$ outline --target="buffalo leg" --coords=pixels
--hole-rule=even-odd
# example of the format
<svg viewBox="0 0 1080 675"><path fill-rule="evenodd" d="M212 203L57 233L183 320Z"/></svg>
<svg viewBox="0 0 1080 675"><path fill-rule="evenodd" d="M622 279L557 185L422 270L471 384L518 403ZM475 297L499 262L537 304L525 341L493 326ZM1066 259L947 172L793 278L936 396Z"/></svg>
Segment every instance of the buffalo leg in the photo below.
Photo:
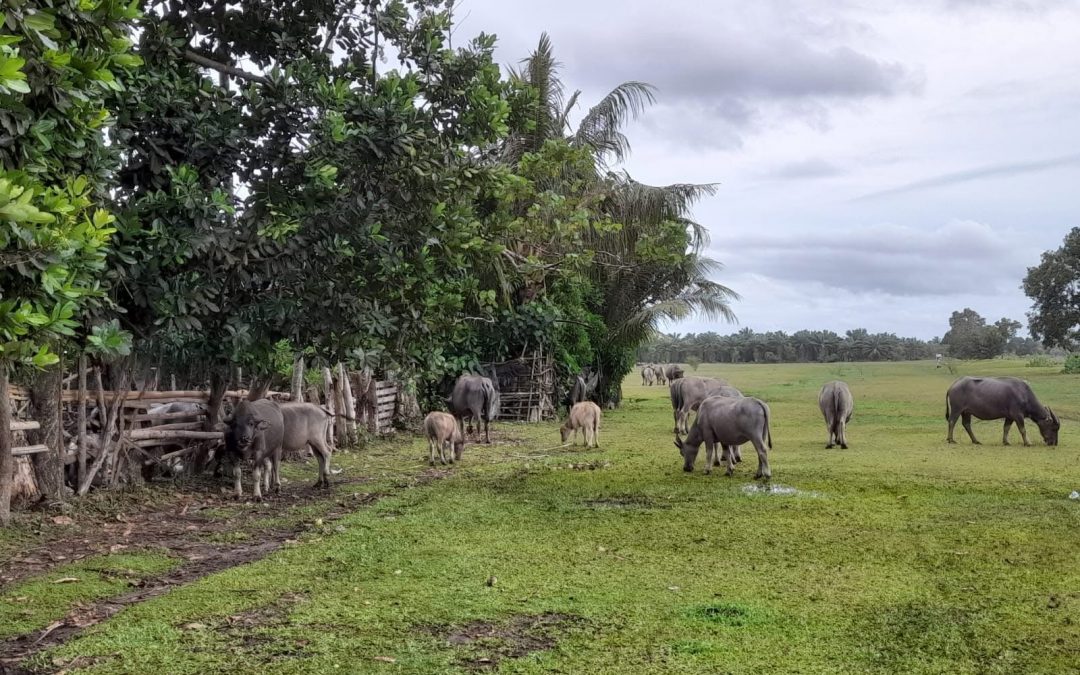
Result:
<svg viewBox="0 0 1080 675"><path fill-rule="evenodd" d="M329 469L328 467L331 455L331 451L322 438L318 438L312 445L314 452L318 461L319 476L315 487L330 487L329 474Z"/></svg>
<svg viewBox="0 0 1080 675"><path fill-rule="evenodd" d="M949 416L948 421L948 425L947 442L955 444L956 442L954 438L954 431L955 425L960 416L959 413L954 413Z"/></svg>
<svg viewBox="0 0 1080 675"><path fill-rule="evenodd" d="M972 416L968 413L964 413L961 418L962 420L962 424L964 428L968 434L973 444L981 444L976 438L974 434L971 426L971 422Z"/></svg>
<svg viewBox="0 0 1080 675"><path fill-rule="evenodd" d="M710 474L714 463L716 448L715 442L706 440L705 444L705 448L706 449L704 474L708 475Z"/></svg>
<svg viewBox="0 0 1080 675"><path fill-rule="evenodd" d="M252 474L253 472L254 484L253 488L255 499L261 501L262 497L261 485L263 464L260 460L255 460L253 463Z"/></svg>
<svg viewBox="0 0 1080 675"><path fill-rule="evenodd" d="M768 462L767 449L761 439L753 438L751 440L758 454L758 468L754 478L769 480L771 477L771 471Z"/></svg>
<svg viewBox="0 0 1080 675"><path fill-rule="evenodd" d="M486 415L483 417L484 429L485 444L491 444L489 433L489 425L490 421ZM479 430L479 424L478 426L478 432Z"/></svg>
<svg viewBox="0 0 1080 675"><path fill-rule="evenodd" d="M673 409L674 425L673 434L679 434L680 430L680 423L679 425L680 420L679 409Z"/></svg>
<svg viewBox="0 0 1080 675"><path fill-rule="evenodd" d="M1010 445L1008 438L1010 430L1012 426L1013 422L1011 419L1006 418L1004 423L1003 434L1003 445L1006 446Z"/></svg>
<svg viewBox="0 0 1080 675"><path fill-rule="evenodd" d="M436 442L434 438L428 438L429 454L429 466L435 466L435 454Z"/></svg>
<svg viewBox="0 0 1080 675"><path fill-rule="evenodd" d="M1019 431L1023 440L1023 444L1026 448L1031 445L1026 434L1026 430L1025 425L1022 418L1018 420L1017 419L1016 424Z"/></svg>
<svg viewBox="0 0 1080 675"><path fill-rule="evenodd" d="M849 449L846 440L846 422L842 419L837 421L837 426L839 433L837 440L840 445L841 449Z"/></svg>
<svg viewBox="0 0 1080 675"><path fill-rule="evenodd" d="M242 490L242 462L236 461L233 465L232 474L233 472L235 494L237 499L241 499L243 495Z"/></svg>
<svg viewBox="0 0 1080 675"><path fill-rule="evenodd" d="M726 446L727 462L727 467L725 472L726 476L731 477L734 473L736 461L735 457L739 447L735 445Z"/></svg>

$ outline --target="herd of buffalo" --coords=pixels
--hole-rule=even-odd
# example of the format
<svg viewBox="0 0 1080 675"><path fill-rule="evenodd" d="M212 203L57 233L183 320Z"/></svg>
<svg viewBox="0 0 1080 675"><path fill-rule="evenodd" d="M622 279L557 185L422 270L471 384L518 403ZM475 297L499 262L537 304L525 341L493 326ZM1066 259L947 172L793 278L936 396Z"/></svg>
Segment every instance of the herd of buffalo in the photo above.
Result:
<svg viewBox="0 0 1080 675"><path fill-rule="evenodd" d="M750 442L758 453L757 479L771 478L767 451L772 448L769 405L758 398L746 396L723 379L685 375L679 366L649 365L641 367L642 383L646 386L667 384L673 410L675 445L683 459L685 472L692 472L702 444L706 449L705 474L715 466L724 465L729 476L741 460L740 445ZM278 467L282 453L311 447L319 465L318 487L328 486L331 449L326 440L332 414L316 404L243 401L226 421L225 456L238 460L233 462L236 495L242 496L240 465L249 461L253 467L254 497L260 498L263 489L279 488ZM972 442L978 444L971 427L972 416L982 420L1004 419L1003 443L1007 445L1009 432L1014 423L1019 429L1024 445L1029 445L1024 419L1035 421L1046 445L1057 445L1060 421L1050 408L1041 404L1029 385L1016 377L962 377L956 380L947 390L945 418L948 422L948 442L954 443L953 430L960 419ZM478 440L482 423L484 442L490 444L489 425L499 415L500 393L489 377L468 374L459 377L446 401L449 412L431 411L422 425L429 445L429 463L451 464L461 460L466 438L473 433L474 421ZM846 429L854 411L854 399L847 384L837 380L822 385L817 399L828 430L827 448L848 448ZM600 406L589 400L571 400L566 421L559 427L563 445L580 431L587 447L599 447ZM584 393L588 389L583 380L580 388ZM691 425L690 413L697 413Z"/></svg>

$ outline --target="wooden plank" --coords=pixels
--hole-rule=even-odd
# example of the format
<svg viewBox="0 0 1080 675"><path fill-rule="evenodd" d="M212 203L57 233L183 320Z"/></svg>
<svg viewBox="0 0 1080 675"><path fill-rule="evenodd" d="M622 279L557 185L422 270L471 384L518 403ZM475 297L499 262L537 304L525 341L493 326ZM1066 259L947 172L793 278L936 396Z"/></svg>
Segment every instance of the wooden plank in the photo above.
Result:
<svg viewBox="0 0 1080 675"><path fill-rule="evenodd" d="M161 439L209 440L220 440L224 438L224 433L216 431L207 432L203 431L171 430L162 430L151 428L145 429L136 429L128 431L125 434L128 439L134 441L138 440Z"/></svg>
<svg viewBox="0 0 1080 675"><path fill-rule="evenodd" d="M12 456L22 456L41 453L49 451L51 449L46 445L33 445L29 446L24 446L12 448Z"/></svg>
<svg viewBox="0 0 1080 675"><path fill-rule="evenodd" d="M183 423L171 423L149 426L144 429L163 430L199 430L203 429L204 425L202 422L187 422Z"/></svg>
<svg viewBox="0 0 1080 675"><path fill-rule="evenodd" d="M175 413L162 413L156 414L152 413L136 414L130 420L134 422L149 421L155 421L195 417L203 420L207 416L203 413L183 412L177 412Z"/></svg>
<svg viewBox="0 0 1080 675"><path fill-rule="evenodd" d="M40 429L40 423L33 420L12 420L10 427L10 431L23 431Z"/></svg>

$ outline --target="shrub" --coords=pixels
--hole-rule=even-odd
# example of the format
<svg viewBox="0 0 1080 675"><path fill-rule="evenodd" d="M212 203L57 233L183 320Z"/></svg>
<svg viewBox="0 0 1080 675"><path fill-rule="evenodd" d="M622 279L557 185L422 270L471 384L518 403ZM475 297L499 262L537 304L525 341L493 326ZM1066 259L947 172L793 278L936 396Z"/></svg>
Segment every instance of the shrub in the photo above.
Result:
<svg viewBox="0 0 1080 675"><path fill-rule="evenodd" d="M1058 365L1058 361L1047 355L1043 354L1034 356L1026 363L1026 367L1049 367Z"/></svg>
<svg viewBox="0 0 1080 675"><path fill-rule="evenodd" d="M695 356L689 356L686 358L686 362L690 367L693 371L697 371L702 362L701 359Z"/></svg>
<svg viewBox="0 0 1080 675"><path fill-rule="evenodd" d="M1075 374L1080 373L1080 355L1075 354L1070 356L1066 359L1062 373Z"/></svg>

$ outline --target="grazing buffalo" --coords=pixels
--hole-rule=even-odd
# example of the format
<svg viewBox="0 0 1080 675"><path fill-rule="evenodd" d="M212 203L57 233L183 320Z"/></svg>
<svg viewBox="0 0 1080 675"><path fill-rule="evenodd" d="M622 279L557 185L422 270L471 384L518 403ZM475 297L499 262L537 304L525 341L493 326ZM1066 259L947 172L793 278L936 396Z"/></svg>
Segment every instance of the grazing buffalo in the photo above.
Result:
<svg viewBox="0 0 1080 675"><path fill-rule="evenodd" d="M1013 422L1017 425L1025 446L1030 446L1025 430L1024 419L1029 418L1036 422L1047 446L1057 446L1060 422L1050 408L1042 405L1026 382L1015 377L978 377L964 376L955 381L947 391L945 417L948 422L948 443L955 443L953 433L956 421L960 419L973 444L979 444L973 433L971 426L971 416L984 420L1004 419L1003 444L1009 446L1008 435Z"/></svg>
<svg viewBox="0 0 1080 675"><path fill-rule="evenodd" d="M199 421L199 416L205 415L208 409L207 404L194 402L181 402L178 401L161 404L153 405L148 408L147 415L154 416L178 413L191 413L191 417L169 418L166 423L172 423L195 422Z"/></svg>
<svg viewBox="0 0 1080 675"><path fill-rule="evenodd" d="M768 462L768 449L772 448L769 407L762 401L751 397L733 398L713 395L701 403L698 415L685 440L676 435L675 444L684 459L684 471L692 472L701 444L706 445L706 458L705 473L709 474L714 463L716 445L721 446L723 459L727 462L727 476L733 475L739 445L749 441L754 445L758 455L758 468L754 478L770 479L771 473Z"/></svg>
<svg viewBox="0 0 1080 675"><path fill-rule="evenodd" d="M595 396L596 391L600 381L600 375L599 371L590 371L587 369L574 377L574 381L567 404L568 412L575 404L585 401L592 400Z"/></svg>
<svg viewBox="0 0 1080 675"><path fill-rule="evenodd" d="M739 397L743 395L723 379L694 377L681 377L670 382L669 391L672 404L675 424L674 433L687 433L689 413L697 410L702 401L710 396L717 395L732 397Z"/></svg>
<svg viewBox="0 0 1080 675"><path fill-rule="evenodd" d="M678 365L671 364L664 367L664 370L666 379L669 383L684 377L684 371L682 367Z"/></svg>
<svg viewBox="0 0 1080 675"><path fill-rule="evenodd" d="M480 423L483 421L485 442L490 444L489 423L498 416L500 404L500 396L491 379L477 375L463 375L458 378L448 402L450 413L457 419L463 438L466 434L464 420L469 419L468 434L472 434L472 424L475 418L477 425L477 434L479 434Z"/></svg>
<svg viewBox="0 0 1080 675"><path fill-rule="evenodd" d="M668 384L665 372L665 366L662 364L656 364L652 366L657 385L665 386Z"/></svg>
<svg viewBox="0 0 1080 675"><path fill-rule="evenodd" d="M574 442L580 429L586 447L599 447L598 437L601 414L601 410L598 405L590 401L584 401L574 405L567 420L560 428L561 440L565 445L572 434Z"/></svg>
<svg viewBox="0 0 1080 675"><path fill-rule="evenodd" d="M846 425L850 420L853 413L853 397L847 384L838 380L824 384L819 394L819 407L824 416L828 432L827 449L831 449L838 443L842 449L847 449L846 434Z"/></svg>
<svg viewBox="0 0 1080 675"><path fill-rule="evenodd" d="M424 422L424 428L429 447L429 464L434 466L436 449L442 464L452 464L462 457L464 441L456 419L448 413L433 411L426 416Z"/></svg>

